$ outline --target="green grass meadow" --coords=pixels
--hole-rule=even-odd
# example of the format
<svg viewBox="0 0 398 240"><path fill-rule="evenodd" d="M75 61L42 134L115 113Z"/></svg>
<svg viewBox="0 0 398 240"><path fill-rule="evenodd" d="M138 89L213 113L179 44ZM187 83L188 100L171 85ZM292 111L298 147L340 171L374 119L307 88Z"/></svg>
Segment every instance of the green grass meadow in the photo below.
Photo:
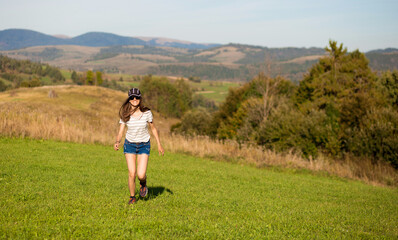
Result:
<svg viewBox="0 0 398 240"><path fill-rule="evenodd" d="M111 146L94 145L13 138L0 138L0 219L1 223L0 238L20 239L41 238L67 239L72 238L109 239L256 239L398 239L398 189L371 186L354 181L291 170L262 169L231 163L213 161L180 154L167 153L162 157L152 150L147 174L148 178L149 193L147 199L140 199L134 206L128 205L127 168L122 151L115 152Z"/></svg>
<svg viewBox="0 0 398 240"><path fill-rule="evenodd" d="M71 79L72 72L69 70L62 69L60 70L62 74L65 79Z"/></svg>
<svg viewBox="0 0 398 240"><path fill-rule="evenodd" d="M205 81L201 81L200 83L190 82L189 82L192 88L204 91L205 92L197 92L197 94L200 94L209 99L215 101L215 103L219 104L223 102L227 96L228 95L228 91L230 87L238 87L240 83L236 82L225 82Z"/></svg>
<svg viewBox="0 0 398 240"><path fill-rule="evenodd" d="M140 82L128 81L118 81L118 85L119 84L123 86L128 86L130 88L139 87Z"/></svg>

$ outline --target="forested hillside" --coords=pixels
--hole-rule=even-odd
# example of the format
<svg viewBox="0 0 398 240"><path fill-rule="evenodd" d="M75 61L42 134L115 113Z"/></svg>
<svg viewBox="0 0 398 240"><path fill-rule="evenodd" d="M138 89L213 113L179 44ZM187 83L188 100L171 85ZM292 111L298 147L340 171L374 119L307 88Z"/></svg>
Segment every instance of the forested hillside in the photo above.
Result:
<svg viewBox="0 0 398 240"><path fill-rule="evenodd" d="M26 60L17 60L0 55L0 91L3 91L9 88L28 87L33 87L40 86L46 83L51 82L53 83L66 81L59 69L51 66L47 64L43 64L30 61Z"/></svg>

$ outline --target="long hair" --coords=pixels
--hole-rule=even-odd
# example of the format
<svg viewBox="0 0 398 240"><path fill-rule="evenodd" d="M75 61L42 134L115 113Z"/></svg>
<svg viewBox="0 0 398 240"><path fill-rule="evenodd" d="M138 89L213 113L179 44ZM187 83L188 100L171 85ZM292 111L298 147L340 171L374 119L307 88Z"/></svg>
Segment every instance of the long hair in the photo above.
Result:
<svg viewBox="0 0 398 240"><path fill-rule="evenodd" d="M149 110L151 110L147 107L143 106L141 97L138 107L134 108L130 102L130 98L127 98L122 105L119 110L119 115L120 119L125 122L129 121L131 115L139 108L141 112L145 112Z"/></svg>

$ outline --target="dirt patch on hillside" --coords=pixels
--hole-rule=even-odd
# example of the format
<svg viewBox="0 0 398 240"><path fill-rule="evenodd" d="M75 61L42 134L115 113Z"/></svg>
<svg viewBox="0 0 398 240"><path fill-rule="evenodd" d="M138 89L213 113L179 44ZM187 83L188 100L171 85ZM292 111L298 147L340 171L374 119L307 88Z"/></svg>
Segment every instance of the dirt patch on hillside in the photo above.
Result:
<svg viewBox="0 0 398 240"><path fill-rule="evenodd" d="M162 55L146 54L133 54L132 57L137 57L145 59L151 61L163 61L176 62L177 60L173 57L166 56Z"/></svg>
<svg viewBox="0 0 398 240"><path fill-rule="evenodd" d="M294 63L301 64L306 62L309 61L317 60L323 57L325 57L325 55L314 55L310 56L306 56L293 59L286 61L280 62L283 63Z"/></svg>
<svg viewBox="0 0 398 240"><path fill-rule="evenodd" d="M217 51L218 53L217 55L211 58L211 59L221 63L234 63L239 60L245 57L246 55L242 52L240 52L237 48L233 47L223 47L225 48L221 48Z"/></svg>
<svg viewBox="0 0 398 240"><path fill-rule="evenodd" d="M200 56L206 56L215 54L217 52L211 51L204 51L200 53L193 56L199 57Z"/></svg>

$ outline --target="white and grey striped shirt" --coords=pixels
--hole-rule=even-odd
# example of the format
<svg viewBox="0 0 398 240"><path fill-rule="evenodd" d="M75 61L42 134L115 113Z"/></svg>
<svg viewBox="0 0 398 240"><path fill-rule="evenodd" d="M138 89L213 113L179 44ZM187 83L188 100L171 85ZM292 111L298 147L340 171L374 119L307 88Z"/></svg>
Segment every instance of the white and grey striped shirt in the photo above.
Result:
<svg viewBox="0 0 398 240"><path fill-rule="evenodd" d="M146 123L151 123L153 120L153 116L150 110L147 111L142 113L141 117L136 118L132 116L130 118L127 122L124 122L121 118L119 122L119 123L124 124L126 124L128 129L127 128L126 139L130 142L148 142L150 138L150 136L148 130L148 124Z"/></svg>

